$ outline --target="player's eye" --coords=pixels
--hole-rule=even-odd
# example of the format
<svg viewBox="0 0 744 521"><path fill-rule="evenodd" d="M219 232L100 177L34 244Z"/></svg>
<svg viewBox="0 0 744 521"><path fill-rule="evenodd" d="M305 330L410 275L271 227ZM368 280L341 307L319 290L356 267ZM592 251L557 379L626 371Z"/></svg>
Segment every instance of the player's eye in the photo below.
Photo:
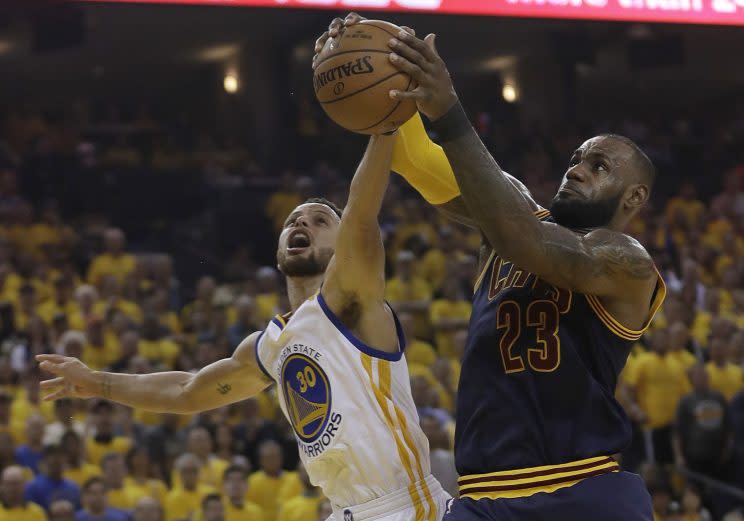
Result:
<svg viewBox="0 0 744 521"><path fill-rule="evenodd" d="M604 172L608 171L608 168L605 162L596 162L594 166L594 169L599 172Z"/></svg>
<svg viewBox="0 0 744 521"><path fill-rule="evenodd" d="M580 163L580 157L578 156L574 156L570 159L569 164L569 166L572 167Z"/></svg>
<svg viewBox="0 0 744 521"><path fill-rule="evenodd" d="M324 225L327 224L327 220L325 218L321 217L316 219L316 222Z"/></svg>

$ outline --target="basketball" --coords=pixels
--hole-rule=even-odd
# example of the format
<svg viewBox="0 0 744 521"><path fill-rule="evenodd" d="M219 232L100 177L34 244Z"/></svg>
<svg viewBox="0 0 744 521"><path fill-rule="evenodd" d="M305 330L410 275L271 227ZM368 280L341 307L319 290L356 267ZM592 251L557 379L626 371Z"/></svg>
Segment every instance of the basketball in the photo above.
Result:
<svg viewBox="0 0 744 521"><path fill-rule="evenodd" d="M389 60L390 48L387 41L397 36L401 28L391 23L379 20L366 20L346 28L340 37L328 41L319 55L313 78L314 89L316 97L326 113L334 122L350 131L363 134L378 134L396 129L416 113L417 109L414 100L394 100L389 97L389 90L412 90L417 86L410 76L394 67Z"/></svg>

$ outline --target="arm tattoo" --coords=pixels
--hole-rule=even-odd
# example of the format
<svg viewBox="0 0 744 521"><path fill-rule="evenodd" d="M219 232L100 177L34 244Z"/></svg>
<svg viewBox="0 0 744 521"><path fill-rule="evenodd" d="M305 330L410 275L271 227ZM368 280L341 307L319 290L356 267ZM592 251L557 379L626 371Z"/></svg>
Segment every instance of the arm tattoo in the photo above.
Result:
<svg viewBox="0 0 744 521"><path fill-rule="evenodd" d="M111 393L112 387L109 375L104 375L101 385L102 389L101 390L102 397L107 400L111 399Z"/></svg>
<svg viewBox="0 0 744 521"><path fill-rule="evenodd" d="M231 391L231 385L229 384L222 384L218 383L217 386L217 390L220 394L225 395Z"/></svg>

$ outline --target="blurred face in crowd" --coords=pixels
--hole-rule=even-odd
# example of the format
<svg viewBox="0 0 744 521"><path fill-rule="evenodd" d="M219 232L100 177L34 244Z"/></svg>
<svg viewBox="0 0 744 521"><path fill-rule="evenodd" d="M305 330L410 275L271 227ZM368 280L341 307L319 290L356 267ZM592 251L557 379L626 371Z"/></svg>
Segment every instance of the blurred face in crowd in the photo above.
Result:
<svg viewBox="0 0 744 521"><path fill-rule="evenodd" d="M106 230L104 234L104 242L106 251L113 255L118 255L124 252L125 238L123 233L120 229L112 228Z"/></svg>
<svg viewBox="0 0 744 521"><path fill-rule="evenodd" d="M43 461L43 467L47 476L53 479L57 480L61 479L64 468L65 458L63 451L61 450L55 450L47 454L42 461Z"/></svg>
<svg viewBox="0 0 744 521"><path fill-rule="evenodd" d="M127 458L127 468L131 475L138 476L147 476L149 471L149 457L146 449L139 447L131 450Z"/></svg>
<svg viewBox="0 0 744 521"><path fill-rule="evenodd" d="M651 339L652 350L658 354L662 354L666 353L668 349L669 339L669 334L667 329L658 329L652 334Z"/></svg>
<svg viewBox="0 0 744 521"><path fill-rule="evenodd" d="M728 360L728 353L729 355L728 344L725 339L719 337L715 337L710 340L709 350L710 354L711 360L717 364L721 365L725 364Z"/></svg>
<svg viewBox="0 0 744 521"><path fill-rule="evenodd" d="M256 308L254 299L244 295L237 299L236 305L239 321L245 325L253 325L256 321Z"/></svg>
<svg viewBox="0 0 744 521"><path fill-rule="evenodd" d="M280 445L272 440L261 445L259 452L259 466L267 475L275 476L280 473L282 464L282 450Z"/></svg>
<svg viewBox="0 0 744 521"><path fill-rule="evenodd" d="M241 505L244 501L247 489L247 482L244 472L235 470L226 475L223 484L225 494L233 504Z"/></svg>
<svg viewBox="0 0 744 521"><path fill-rule="evenodd" d="M558 224L573 228L590 228L607 226L616 214L622 209L631 217L649 198L650 189L643 173L644 166L642 158L631 145L618 138L609 136L599 136L586 141L573 153L559 189L551 204L550 211Z"/></svg>
<svg viewBox="0 0 744 521"><path fill-rule="evenodd" d="M672 324L669 328L669 334L670 346L672 350L684 349L689 339L689 330L683 322L678 321Z"/></svg>
<svg viewBox="0 0 744 521"><path fill-rule="evenodd" d="M198 484L199 472L199 466L198 461L194 458L190 458L180 467L179 472L183 485L186 490L195 490Z"/></svg>
<svg viewBox="0 0 744 521"><path fill-rule="evenodd" d="M67 500L56 500L50 504L48 515L49 521L75 521L75 510L73 504Z"/></svg>
<svg viewBox="0 0 744 521"><path fill-rule="evenodd" d="M72 285L70 280L65 277L62 277L55 282L55 295L56 301L60 304L64 304L71 300L73 295L73 290Z"/></svg>
<svg viewBox="0 0 744 521"><path fill-rule="evenodd" d="M322 275L325 271L334 253L340 219L332 209L324 204L316 203L307 203L299 206L291 212L286 220L279 239L277 254L278 269L287 277L304 277Z"/></svg>
<svg viewBox="0 0 744 521"><path fill-rule="evenodd" d="M127 473L124 459L121 454L112 454L112 455L105 457L101 465L104 478L109 488L117 489L122 487Z"/></svg>
<svg viewBox="0 0 744 521"><path fill-rule="evenodd" d="M28 313L34 310L36 303L36 295L35 290L31 287L24 287L19 293L19 305L21 309Z"/></svg>
<svg viewBox="0 0 744 521"><path fill-rule="evenodd" d="M210 498L204 505L203 509L204 521L224 521L225 518L224 507L220 499L216 498Z"/></svg>
<svg viewBox="0 0 744 521"><path fill-rule="evenodd" d="M707 391L709 388L709 376L707 371L703 365L694 365L689 370L689 376L690 382L694 390L700 392Z"/></svg>
<svg viewBox="0 0 744 521"><path fill-rule="evenodd" d="M693 489L688 487L684 491L682 499L682 506L685 513L691 515L698 514L701 508L701 499L700 495L697 491Z"/></svg>
<svg viewBox="0 0 744 521"><path fill-rule="evenodd" d="M87 340L94 346L102 346L104 343L104 329L103 322L99 319L94 319L89 322L86 332Z"/></svg>
<svg viewBox="0 0 744 521"><path fill-rule="evenodd" d="M122 356L128 358L136 355L138 351L139 339L139 333L135 330L128 330L123 333L120 337L120 344L121 348Z"/></svg>
<svg viewBox="0 0 744 521"><path fill-rule="evenodd" d="M9 433L5 432L0 432L0 466L15 461L15 443L12 437Z"/></svg>
<svg viewBox="0 0 744 521"><path fill-rule="evenodd" d="M401 251L398 255L396 260L395 275L402 280L406 280L410 279L413 273L413 263L415 258L412 252L406 251Z"/></svg>
<svg viewBox="0 0 744 521"><path fill-rule="evenodd" d="M111 435L113 431L113 408L108 404L103 405L99 405L94 412L94 419L97 435Z"/></svg>
<svg viewBox="0 0 744 521"><path fill-rule="evenodd" d="M7 508L11 508L22 504L25 486L25 481L22 468L18 466L9 466L2 473L2 477L0 481L0 490L2 501Z"/></svg>
<svg viewBox="0 0 744 521"><path fill-rule="evenodd" d="M29 445L37 446L41 444L46 424L44 417L38 414L32 414L27 420L26 429L26 433Z"/></svg>
<svg viewBox="0 0 744 521"><path fill-rule="evenodd" d="M62 438L61 443L65 454L68 460L68 463L77 467L82 459L82 454L83 444L76 432L71 430L65 433Z"/></svg>
<svg viewBox="0 0 744 521"><path fill-rule="evenodd" d="M201 427L196 427L189 434L187 443L188 451L194 454L201 459L204 460L209 457L212 451L212 441L211 437L206 429Z"/></svg>
<svg viewBox="0 0 744 521"><path fill-rule="evenodd" d="M78 288L75 294L76 300L83 313L88 314L92 311L94 305L97 299L97 291L91 286L86 285Z"/></svg>
<svg viewBox="0 0 744 521"><path fill-rule="evenodd" d="M89 485L88 489L85 489L82 495L82 503L84 509L93 514L101 514L106 508L106 487L102 482L97 481Z"/></svg>
<svg viewBox="0 0 744 521"><path fill-rule="evenodd" d="M202 300L211 304L211 300L216 288L216 283L213 277L206 276L198 280L196 291L196 295L198 300Z"/></svg>
<svg viewBox="0 0 744 521"><path fill-rule="evenodd" d="M163 521L164 518L162 509L160 505L154 498L144 497L137 502L133 511L133 516L132 521Z"/></svg>
<svg viewBox="0 0 744 521"><path fill-rule="evenodd" d="M73 403L71 399L67 398L62 398L64 399L59 399L54 402L54 406L55 416L56 420L64 425L68 425L72 422L73 408Z"/></svg>

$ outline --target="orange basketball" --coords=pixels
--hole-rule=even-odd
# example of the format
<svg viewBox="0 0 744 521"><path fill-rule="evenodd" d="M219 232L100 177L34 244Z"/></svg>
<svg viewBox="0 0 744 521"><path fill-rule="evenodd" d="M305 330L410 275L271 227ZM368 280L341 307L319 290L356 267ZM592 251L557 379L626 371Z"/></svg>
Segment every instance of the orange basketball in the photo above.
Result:
<svg viewBox="0 0 744 521"><path fill-rule="evenodd" d="M389 60L390 48L387 42L401 31L398 26L381 20L364 20L358 24L345 28L340 38L329 40L319 55L313 79L316 97L324 110L333 121L350 131L365 134L377 134L394 130L414 115L417 110L414 100L394 100L389 97L389 90L412 90L417 86L410 76L394 67Z"/></svg>

